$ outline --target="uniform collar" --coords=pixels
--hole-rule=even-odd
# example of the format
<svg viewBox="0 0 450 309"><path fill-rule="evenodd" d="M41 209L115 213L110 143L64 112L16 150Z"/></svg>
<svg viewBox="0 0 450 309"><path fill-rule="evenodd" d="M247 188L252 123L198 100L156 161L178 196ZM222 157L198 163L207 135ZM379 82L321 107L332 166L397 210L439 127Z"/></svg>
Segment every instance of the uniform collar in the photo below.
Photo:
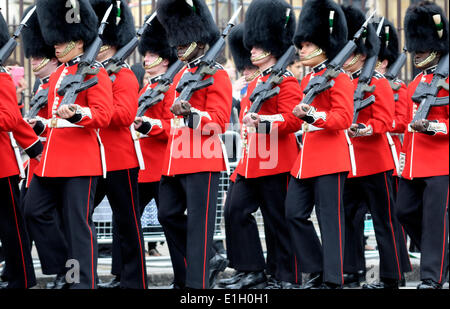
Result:
<svg viewBox="0 0 450 309"><path fill-rule="evenodd" d="M434 73L437 67L437 65L433 66L424 70L423 71L423 75L427 75L432 74Z"/></svg>
<svg viewBox="0 0 450 309"><path fill-rule="evenodd" d="M360 69L355 72L351 74L351 78L354 79L358 78L361 74L361 71L363 70Z"/></svg>
<svg viewBox="0 0 450 309"><path fill-rule="evenodd" d="M272 66L268 68L263 71L262 71L260 75L263 77L270 74L272 72L273 68L273 66Z"/></svg>
<svg viewBox="0 0 450 309"><path fill-rule="evenodd" d="M109 58L107 59L102 62L101 63L103 67L106 67L109 63L111 59L112 58Z"/></svg>
<svg viewBox="0 0 450 309"><path fill-rule="evenodd" d="M159 81L163 75L164 74L160 74L160 75L147 79L149 80L149 85L151 85Z"/></svg>
<svg viewBox="0 0 450 309"><path fill-rule="evenodd" d="M49 82L50 76L50 75L46 77L45 77L40 80L41 84L41 85L46 84Z"/></svg>
<svg viewBox="0 0 450 309"><path fill-rule="evenodd" d="M192 61L187 64L187 67L190 69L197 67L200 63L204 55L201 56L196 59Z"/></svg>
<svg viewBox="0 0 450 309"><path fill-rule="evenodd" d="M317 73L321 71L326 68L326 67L328 63L328 59L326 59L326 60L312 68L313 72L316 73Z"/></svg>
<svg viewBox="0 0 450 309"><path fill-rule="evenodd" d="M67 67L72 66L79 63L80 62L83 55L82 53L81 55L77 56L71 60L65 63L66 68Z"/></svg>

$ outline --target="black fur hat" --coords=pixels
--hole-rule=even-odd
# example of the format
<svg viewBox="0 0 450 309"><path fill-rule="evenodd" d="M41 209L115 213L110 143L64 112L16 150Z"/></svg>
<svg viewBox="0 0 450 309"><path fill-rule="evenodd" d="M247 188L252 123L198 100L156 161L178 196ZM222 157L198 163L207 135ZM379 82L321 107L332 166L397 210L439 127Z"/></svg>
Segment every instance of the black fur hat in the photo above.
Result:
<svg viewBox="0 0 450 309"><path fill-rule="evenodd" d="M70 2L59 0L37 0L36 6L36 10L43 37L47 44L52 45L73 41L81 40L85 43L85 48L93 42L97 35L98 31L98 19L89 1L90 0L70 0ZM70 3L72 5L66 8L66 3Z"/></svg>
<svg viewBox="0 0 450 309"><path fill-rule="evenodd" d="M39 57L51 59L55 57L55 51L53 46L46 44L42 35L36 12L27 20L27 27L24 27L22 31L22 39L25 57L28 58L32 57L41 58ZM34 5L29 7L24 11L22 20L34 6Z"/></svg>
<svg viewBox="0 0 450 309"><path fill-rule="evenodd" d="M245 47L243 39L244 33L244 23L234 26L229 34L228 39L229 48L235 64L236 69L241 72L246 68L255 67L250 60L251 56L250 50Z"/></svg>
<svg viewBox="0 0 450 309"><path fill-rule="evenodd" d="M378 54L380 49L380 41L376 34L376 30L371 22L369 23L366 31L358 41L357 43L357 47L354 53L366 55L367 58ZM348 39L351 40L355 34L361 27L364 23L366 19L364 13L359 9L353 6L342 6L342 8L346 17L348 30Z"/></svg>
<svg viewBox="0 0 450 309"><path fill-rule="evenodd" d="M166 30L170 45L173 47L189 44L193 42L199 42L211 45L221 36L218 28L214 21L209 9L204 0L159 0L157 3L157 18Z"/></svg>
<svg viewBox="0 0 450 309"><path fill-rule="evenodd" d="M0 13L0 48L10 39L10 35L9 32L8 27L4 18L1 12Z"/></svg>
<svg viewBox="0 0 450 309"><path fill-rule="evenodd" d="M404 21L404 25L406 40L406 45L409 52L416 52L435 51L444 54L449 53L449 26L448 21L441 7L429 1L424 1L411 6L407 9ZM433 18L435 14L438 19L440 15L440 24L435 22ZM440 30L441 35L437 33Z"/></svg>
<svg viewBox="0 0 450 309"><path fill-rule="evenodd" d="M171 47L168 42L167 34L165 30L157 18L156 18L151 21L151 24L147 27L140 40L138 48L140 55L144 56L147 51L158 54L161 58L169 60L169 65L173 63L177 60L177 55L175 47Z"/></svg>
<svg viewBox="0 0 450 309"><path fill-rule="evenodd" d="M388 60L388 67L395 62L399 55L400 55L399 50L399 40L397 31L394 25L389 21L385 19L382 26L379 38L380 38L380 51L378 57L381 60ZM374 24L374 28L377 28L379 26L379 22Z"/></svg>
<svg viewBox="0 0 450 309"><path fill-rule="evenodd" d="M294 12L291 5L283 0L253 0L250 4L246 12L245 18L244 43L249 50L255 46L272 53L277 59L293 44L292 40L295 30L296 21Z"/></svg>
<svg viewBox="0 0 450 309"><path fill-rule="evenodd" d="M333 59L348 41L348 33L346 19L341 7L335 2L331 0L308 0L303 7L299 19L295 35L293 41L295 45L299 48L301 47L301 42L312 42L323 50L324 50L329 59ZM332 20L332 31L330 35L330 12L334 11L334 16Z"/></svg>
<svg viewBox="0 0 450 309"><path fill-rule="evenodd" d="M99 23L102 21L104 15L111 4L113 4L113 8L108 19L108 24L105 28L102 38L103 44L113 46L120 48L127 44L131 40L133 39L136 34L133 16L130 9L129 9L127 1L123 0L120 1L120 6L118 9L116 0L89 0L97 16Z"/></svg>

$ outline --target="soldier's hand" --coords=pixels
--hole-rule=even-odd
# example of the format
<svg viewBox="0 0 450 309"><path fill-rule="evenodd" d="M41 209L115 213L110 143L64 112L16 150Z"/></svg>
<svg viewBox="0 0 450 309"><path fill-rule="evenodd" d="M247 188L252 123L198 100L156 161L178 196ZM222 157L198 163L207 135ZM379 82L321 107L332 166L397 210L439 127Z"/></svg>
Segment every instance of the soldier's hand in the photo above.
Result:
<svg viewBox="0 0 450 309"><path fill-rule="evenodd" d="M191 112L191 104L187 101L180 100L176 100L170 109L170 111L174 114L178 116L186 116L190 114Z"/></svg>
<svg viewBox="0 0 450 309"><path fill-rule="evenodd" d="M358 126L358 124L352 124L348 130L347 129L349 137L352 138L357 136Z"/></svg>
<svg viewBox="0 0 450 309"><path fill-rule="evenodd" d="M61 105L56 112L57 115L64 119L68 119L74 116L76 111L76 107L73 105Z"/></svg>
<svg viewBox="0 0 450 309"><path fill-rule="evenodd" d="M142 117L136 117L133 124L134 125L134 129L136 130L140 127L141 127L143 121Z"/></svg>
<svg viewBox="0 0 450 309"><path fill-rule="evenodd" d="M254 113L248 113L250 114L246 114L243 119L243 123L248 127L253 127L257 128L260 121L260 118L258 114Z"/></svg>
<svg viewBox="0 0 450 309"><path fill-rule="evenodd" d="M303 118L307 113L309 111L310 107L309 105L301 103L294 107L294 108L292 112L295 116L299 118Z"/></svg>
<svg viewBox="0 0 450 309"><path fill-rule="evenodd" d="M423 132L427 131L429 124L429 120L423 119L419 120L416 120L411 126L412 129L418 132Z"/></svg>
<svg viewBox="0 0 450 309"><path fill-rule="evenodd" d="M30 128L34 128L38 120L34 118L32 119L25 118L25 121L32 127Z"/></svg>
<svg viewBox="0 0 450 309"><path fill-rule="evenodd" d="M247 86L248 82L246 81L245 76L242 76L234 82L232 86L234 92L235 91L236 91L240 93L242 89L246 86Z"/></svg>

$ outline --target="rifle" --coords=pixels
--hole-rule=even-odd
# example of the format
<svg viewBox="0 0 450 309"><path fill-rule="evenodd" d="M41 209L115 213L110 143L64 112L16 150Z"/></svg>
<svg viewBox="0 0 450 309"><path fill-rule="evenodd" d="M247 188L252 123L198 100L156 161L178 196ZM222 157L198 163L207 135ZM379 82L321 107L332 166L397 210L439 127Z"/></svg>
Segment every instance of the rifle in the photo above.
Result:
<svg viewBox="0 0 450 309"><path fill-rule="evenodd" d="M113 73L117 73L121 70L122 66L127 58L131 55L139 43L139 39L150 24L152 20L156 17L156 10L145 22L143 26L137 31L136 36L120 49L119 49L113 57L111 57L105 69L109 75Z"/></svg>
<svg viewBox="0 0 450 309"><path fill-rule="evenodd" d="M25 118L30 119L31 119L35 118L40 110L47 104L48 100L48 92L49 92L48 88L46 89L40 90L33 98L30 103L30 109L28 113Z"/></svg>
<svg viewBox="0 0 450 309"><path fill-rule="evenodd" d="M430 84L423 82L419 83L412 98L413 101L420 104L411 124L418 120L425 119L428 115L431 107L436 106L443 106L449 104L449 96L443 97L437 97L438 92L442 88L447 91L449 91L449 84L445 81L449 74L449 55L448 53L442 57L439 62Z"/></svg>
<svg viewBox="0 0 450 309"><path fill-rule="evenodd" d="M356 123L359 113L363 109L369 106L375 102L375 96L373 95L369 96L368 98L364 99L365 93L373 93L375 89L375 85L369 86L371 82L378 58L378 54L376 54L366 60L362 69L361 70L361 74L358 80L357 87L354 94L354 112L353 123ZM384 16L379 24L376 34L377 32L377 38L381 31L384 21Z"/></svg>
<svg viewBox="0 0 450 309"><path fill-rule="evenodd" d="M267 100L275 96L280 93L280 88L277 86L282 82L284 74L296 51L295 45L291 45L285 52L277 61L277 62L273 67L269 77L265 82L259 84L254 90L249 98L252 103L251 107L249 108L248 113L257 113L261 108L263 103Z"/></svg>
<svg viewBox="0 0 450 309"><path fill-rule="evenodd" d="M64 78L58 91L57 90L58 95L63 96L63 98L60 105L69 105L74 104L79 93L92 87L98 83L98 78L95 76L87 81L83 81L87 75L97 75L100 69L98 67L94 67L98 53L102 45L102 41L101 37L107 24L107 20L114 5L111 4L105 14L98 31L98 35L92 44L88 48L82 57L78 65L77 71L75 75L68 75Z"/></svg>
<svg viewBox="0 0 450 309"><path fill-rule="evenodd" d="M225 38L229 33L229 32L234 25L234 22L243 6L240 6L231 18L221 36L204 55L201 59L197 69L194 73L190 72L185 73L181 79L176 89L180 94L177 100L185 101L189 101L195 91L208 87L214 83L213 77L203 80L206 75L213 75L216 73L217 69L215 60L225 46Z"/></svg>
<svg viewBox="0 0 450 309"><path fill-rule="evenodd" d="M398 91L400 88L402 86L394 83L401 69L404 65L406 63L407 55L407 50L405 46L402 53L401 54L391 66L384 76L388 80L391 87L394 91Z"/></svg>
<svg viewBox="0 0 450 309"><path fill-rule="evenodd" d="M138 102L139 106L137 113L137 117L142 117L148 109L164 99L165 94L169 89L171 85L176 74L180 71L184 64L181 60L178 60L170 66L166 73L162 75L158 82L157 87L153 88L148 87L148 88L140 97Z"/></svg>
<svg viewBox="0 0 450 309"><path fill-rule="evenodd" d="M359 40L366 29L370 21L376 12L376 9L366 20L362 26L355 34L352 40L349 40L346 44L342 49L327 66L324 74L315 76L310 80L307 86L304 91L305 95L301 103L310 105L313 101L317 95L324 91L333 87L335 82L332 79L337 77L341 71L341 69L345 62L352 54L355 50L357 46L356 43Z"/></svg>
<svg viewBox="0 0 450 309"><path fill-rule="evenodd" d="M16 40L20 35L24 27L27 27L27 24L26 24L29 19L34 13L36 9L35 5L28 13L21 22L19 26L17 28L13 35L8 41L0 50L0 66L3 66L6 61L15 49L17 45L17 41Z"/></svg>

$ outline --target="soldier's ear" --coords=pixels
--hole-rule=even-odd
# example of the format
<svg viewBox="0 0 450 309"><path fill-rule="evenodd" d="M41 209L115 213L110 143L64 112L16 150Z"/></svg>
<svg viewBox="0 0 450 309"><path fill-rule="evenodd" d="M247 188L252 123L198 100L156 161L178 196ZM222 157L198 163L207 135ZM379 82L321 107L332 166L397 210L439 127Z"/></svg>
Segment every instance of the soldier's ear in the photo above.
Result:
<svg viewBox="0 0 450 309"><path fill-rule="evenodd" d="M76 43L76 47L79 49L85 50L84 49L84 42L81 40L79 40L74 43Z"/></svg>

